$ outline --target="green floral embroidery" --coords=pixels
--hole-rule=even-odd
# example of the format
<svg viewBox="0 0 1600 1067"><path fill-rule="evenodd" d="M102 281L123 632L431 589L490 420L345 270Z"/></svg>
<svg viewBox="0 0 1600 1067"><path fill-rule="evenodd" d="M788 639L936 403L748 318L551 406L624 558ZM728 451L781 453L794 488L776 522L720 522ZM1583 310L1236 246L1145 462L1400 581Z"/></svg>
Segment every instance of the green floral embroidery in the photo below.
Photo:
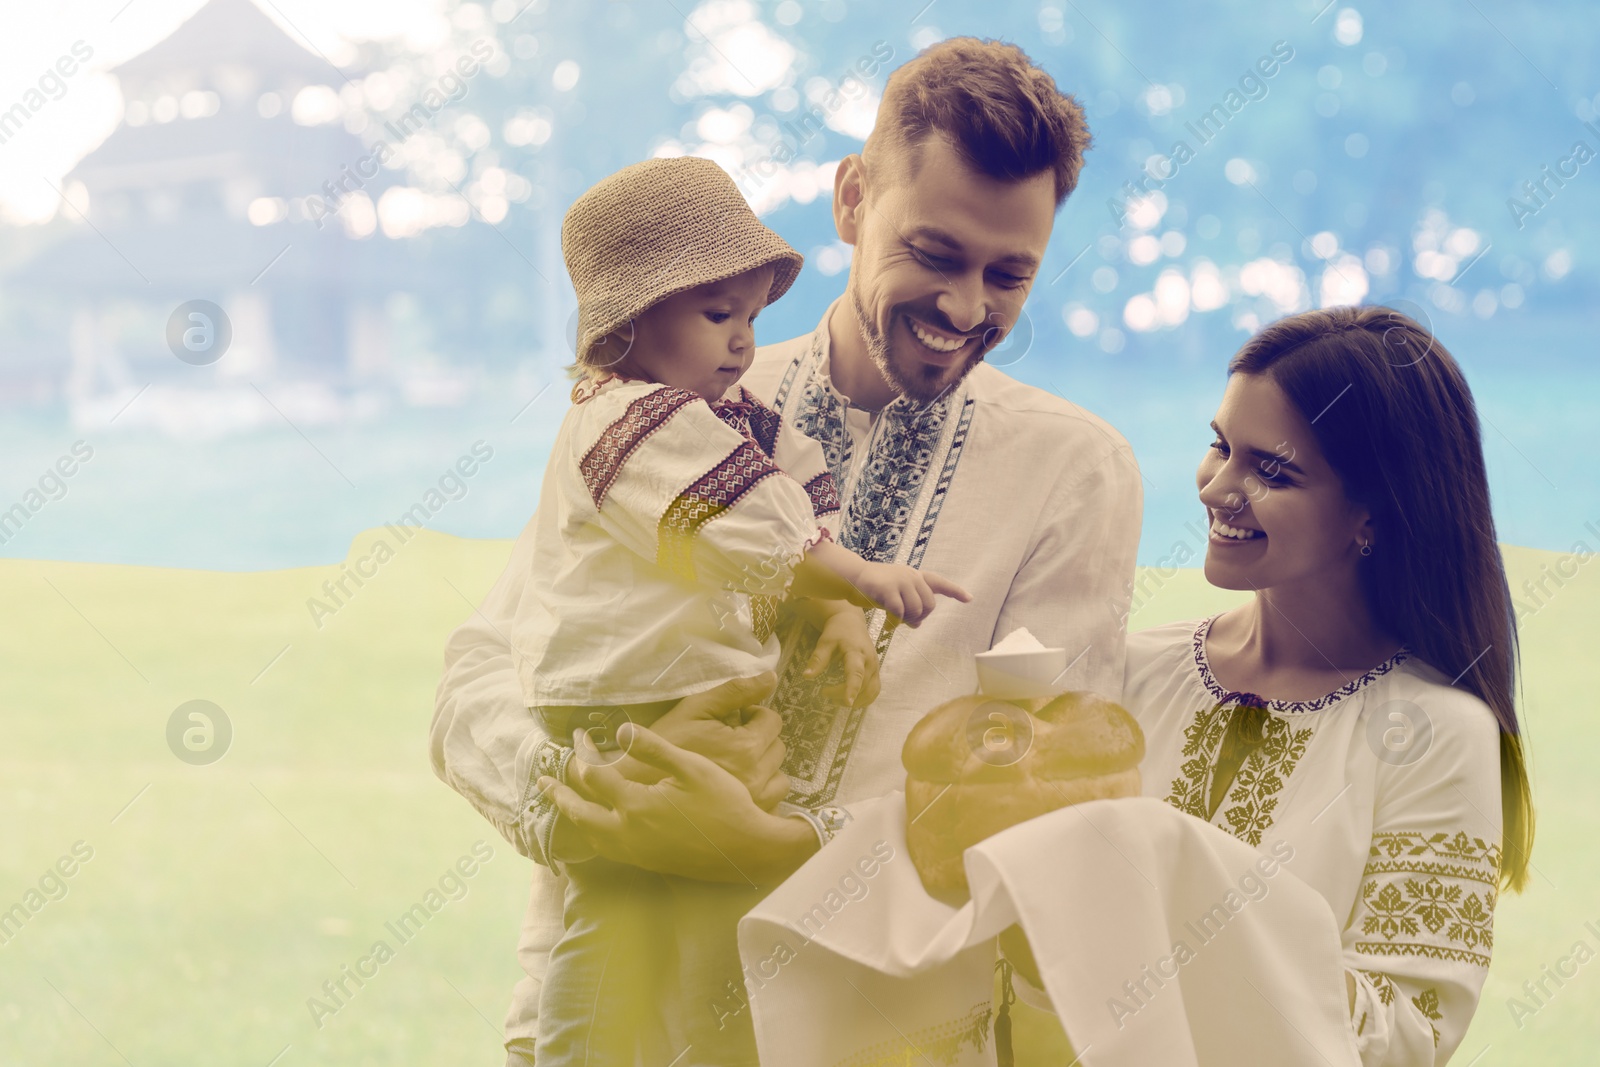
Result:
<svg viewBox="0 0 1600 1067"><path fill-rule="evenodd" d="M1247 759L1238 774L1228 796L1229 808L1223 813L1232 833L1253 846L1259 846L1266 830L1271 826L1278 801L1277 797L1305 750L1313 731L1311 727L1293 729L1281 718L1268 718L1266 725L1266 736L1262 746Z"/></svg>
<svg viewBox="0 0 1600 1067"><path fill-rule="evenodd" d="M1181 751L1184 760L1179 770L1179 775L1171 784L1167 802L1181 810L1204 820L1208 818L1205 802L1206 784L1211 765L1211 757L1218 749L1225 730L1228 714L1227 709L1220 704L1207 711L1198 713L1184 732L1185 742Z"/></svg>
<svg viewBox="0 0 1600 1067"><path fill-rule="evenodd" d="M1305 751L1313 730L1310 726L1294 728L1282 717L1268 714L1263 723L1264 740L1243 760L1220 808L1224 827L1251 846L1259 846L1266 830L1272 825L1278 803L1278 796ZM1172 782L1166 802L1205 821L1214 821L1207 802L1219 752L1231 716L1238 712L1230 705L1219 704L1206 712L1200 712L1186 730L1179 776Z"/></svg>
<svg viewBox="0 0 1600 1067"><path fill-rule="evenodd" d="M1435 989L1430 988L1422 991L1418 996L1411 999L1413 1003L1423 1015L1430 1019L1430 1026L1433 1032L1434 1043L1437 1048L1441 1034L1434 1022L1442 1020L1442 1015L1438 1009L1438 997Z"/></svg>
<svg viewBox="0 0 1600 1067"><path fill-rule="evenodd" d="M1462 830L1453 834L1439 832L1427 835L1417 831L1374 833L1368 866L1368 872L1425 871L1478 881L1492 887L1497 884L1500 861L1500 846L1486 843L1482 838L1470 837Z"/></svg>
<svg viewBox="0 0 1600 1067"><path fill-rule="evenodd" d="M1436 1048L1441 1036L1438 1027L1434 1024L1444 1018L1439 1010L1439 1001L1436 989L1431 987L1421 991L1417 996L1411 998L1412 1002L1423 1015L1429 1019L1433 1034ZM1359 972L1371 982L1381 1003L1386 1006L1393 1005L1397 999L1398 987L1393 978L1381 972L1362 970ZM1358 1027L1357 1033L1361 1033L1362 1027ZM1363 1028L1366 1021L1363 1015Z"/></svg>
<svg viewBox="0 0 1600 1067"><path fill-rule="evenodd" d="M1414 955L1488 966L1493 945L1493 915L1500 858L1499 848L1462 832L1425 834L1417 830L1375 834L1363 878L1361 898L1365 913L1359 926L1362 936L1371 940L1355 942L1358 951L1381 955Z"/></svg>
<svg viewBox="0 0 1600 1067"><path fill-rule="evenodd" d="M1205 802L1206 782L1211 765L1211 755L1218 750L1226 726L1228 711L1220 704L1207 711L1198 713L1184 732L1185 743L1180 753L1184 760L1179 769L1179 775L1171 784L1167 802L1183 811L1204 820L1208 818Z"/></svg>
<svg viewBox="0 0 1600 1067"><path fill-rule="evenodd" d="M1384 973L1362 970L1360 973L1367 977L1374 987L1380 1002L1386 1006L1390 1005L1395 1001L1397 987L1393 979Z"/></svg>

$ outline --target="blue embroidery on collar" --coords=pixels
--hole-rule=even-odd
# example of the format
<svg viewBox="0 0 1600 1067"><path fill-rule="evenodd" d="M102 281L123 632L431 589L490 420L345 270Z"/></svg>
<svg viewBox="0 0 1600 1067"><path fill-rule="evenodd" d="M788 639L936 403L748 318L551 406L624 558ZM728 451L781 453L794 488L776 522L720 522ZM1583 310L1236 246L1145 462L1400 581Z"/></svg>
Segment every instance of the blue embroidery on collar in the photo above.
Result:
<svg viewBox="0 0 1600 1067"><path fill-rule="evenodd" d="M920 564L964 446L976 404L962 385L927 405L901 396L885 406L870 438L871 449L841 509L839 542L868 560ZM787 748L785 769L792 781L791 801L807 808L833 802L866 710L837 707L821 696L821 688L835 681L830 672L813 679L801 674L815 644L802 638L788 649L772 705L785 719L782 738ZM846 405L822 374L824 347L819 336L786 370L773 402L787 422L818 442L841 493L845 493L852 460L852 442L845 420ZM874 612L880 661L886 655L890 637L881 628L882 612ZM931 491L925 491L930 472L935 472Z"/></svg>

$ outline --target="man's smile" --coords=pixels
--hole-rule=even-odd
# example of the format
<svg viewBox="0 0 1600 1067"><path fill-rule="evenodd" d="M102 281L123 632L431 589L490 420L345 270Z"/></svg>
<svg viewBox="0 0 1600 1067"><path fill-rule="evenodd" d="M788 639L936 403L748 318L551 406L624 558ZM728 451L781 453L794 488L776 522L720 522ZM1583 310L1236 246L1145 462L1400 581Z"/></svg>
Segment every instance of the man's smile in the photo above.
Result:
<svg viewBox="0 0 1600 1067"><path fill-rule="evenodd" d="M909 331L922 348L931 353L947 357L962 351L975 337L953 334L930 325L907 314L904 318Z"/></svg>

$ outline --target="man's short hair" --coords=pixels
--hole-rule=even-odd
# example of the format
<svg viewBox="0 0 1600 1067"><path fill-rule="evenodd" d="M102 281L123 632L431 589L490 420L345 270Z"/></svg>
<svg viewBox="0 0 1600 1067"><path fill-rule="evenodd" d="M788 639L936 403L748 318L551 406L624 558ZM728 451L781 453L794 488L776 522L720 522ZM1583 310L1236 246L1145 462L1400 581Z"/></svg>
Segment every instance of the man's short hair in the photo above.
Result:
<svg viewBox="0 0 1600 1067"><path fill-rule="evenodd" d="M1037 66L1015 44L957 36L932 45L890 74L874 126L863 153L869 159L903 155L915 175L918 163L916 149L933 133L944 135L970 167L999 180L1021 181L1048 170L1053 172L1057 207L1074 190L1091 139L1082 108L1072 96L1060 92L1051 76Z"/></svg>

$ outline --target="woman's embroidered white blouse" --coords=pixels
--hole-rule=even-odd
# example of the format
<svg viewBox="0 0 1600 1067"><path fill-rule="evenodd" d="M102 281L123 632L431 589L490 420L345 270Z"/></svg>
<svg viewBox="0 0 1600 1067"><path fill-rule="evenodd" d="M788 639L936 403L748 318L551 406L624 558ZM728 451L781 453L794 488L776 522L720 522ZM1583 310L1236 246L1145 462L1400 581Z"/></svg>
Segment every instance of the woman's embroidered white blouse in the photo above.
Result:
<svg viewBox="0 0 1600 1067"><path fill-rule="evenodd" d="M1284 842L1295 851L1287 869L1323 894L1341 924L1345 965L1358 981L1352 1022L1364 1065L1442 1064L1462 1041L1488 972L1500 862L1501 814L1498 726L1487 705L1405 650L1331 693L1310 701L1267 701L1223 690L1211 673L1204 644L1213 619L1168 624L1129 635L1124 702L1143 727L1148 751L1141 768L1144 792L1224 829L1265 853ZM1219 762L1237 767L1230 783L1212 789ZM1241 713L1244 704L1264 705L1265 712Z"/></svg>

